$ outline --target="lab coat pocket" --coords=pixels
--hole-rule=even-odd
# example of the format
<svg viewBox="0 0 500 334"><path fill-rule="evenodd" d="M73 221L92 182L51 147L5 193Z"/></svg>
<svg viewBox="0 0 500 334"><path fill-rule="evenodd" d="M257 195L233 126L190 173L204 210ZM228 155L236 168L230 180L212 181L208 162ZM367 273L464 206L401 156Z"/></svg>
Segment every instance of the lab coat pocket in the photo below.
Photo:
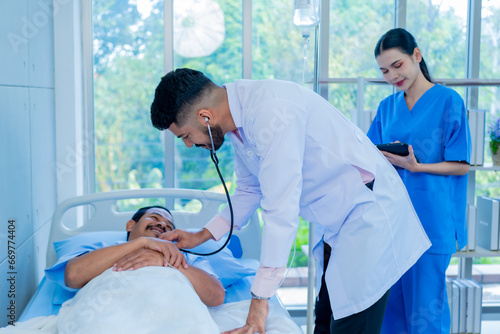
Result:
<svg viewBox="0 0 500 334"><path fill-rule="evenodd" d="M324 226L330 232L335 234L338 233L350 211L351 211L354 205L345 194L346 194L345 183L339 183L327 194L309 206L310 211L313 217L314 221Z"/></svg>

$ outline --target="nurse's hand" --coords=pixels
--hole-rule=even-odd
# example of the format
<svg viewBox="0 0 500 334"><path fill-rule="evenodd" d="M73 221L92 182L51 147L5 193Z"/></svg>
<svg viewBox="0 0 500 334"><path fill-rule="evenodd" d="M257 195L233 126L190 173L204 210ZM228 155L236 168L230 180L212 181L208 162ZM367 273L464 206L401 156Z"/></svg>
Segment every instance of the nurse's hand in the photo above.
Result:
<svg viewBox="0 0 500 334"><path fill-rule="evenodd" d="M205 242L210 239L212 239L212 235L207 229L203 228L200 232L190 232L179 229L174 229L176 230L166 232L160 235L159 238L167 241L176 242L177 248L182 249L190 249L195 247Z"/></svg>
<svg viewBox="0 0 500 334"><path fill-rule="evenodd" d="M409 154L406 156L401 156L387 152L388 151L380 151L387 159L390 163L394 165L408 170L412 172L419 172L419 167L420 165L415 157L413 149L411 145L408 145L408 150Z"/></svg>
<svg viewBox="0 0 500 334"><path fill-rule="evenodd" d="M252 334L256 333L265 334L265 324L269 311L269 307L268 300L252 299L251 301L249 313L244 327L228 331L221 333L222 334Z"/></svg>

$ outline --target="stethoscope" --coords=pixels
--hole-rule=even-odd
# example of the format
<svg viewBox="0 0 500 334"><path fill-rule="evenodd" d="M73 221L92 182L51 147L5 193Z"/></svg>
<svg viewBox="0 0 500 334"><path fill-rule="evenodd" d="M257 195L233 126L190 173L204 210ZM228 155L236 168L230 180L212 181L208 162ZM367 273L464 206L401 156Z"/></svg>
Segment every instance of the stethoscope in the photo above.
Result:
<svg viewBox="0 0 500 334"><path fill-rule="evenodd" d="M209 118L205 116L205 120L207 124L208 130L209 135L212 147L210 151L211 158L215 166L220 179L225 191L230 212L231 221L230 226L230 230L227 238L224 244L218 249L212 252L208 253L199 253L184 249L180 249L181 251L195 255L204 256L214 255L224 249L229 242L232 235L234 224L234 220L232 204L230 198L229 192L228 191L224 180L218 166L219 161L216 155L215 150L211 129L209 125Z"/></svg>

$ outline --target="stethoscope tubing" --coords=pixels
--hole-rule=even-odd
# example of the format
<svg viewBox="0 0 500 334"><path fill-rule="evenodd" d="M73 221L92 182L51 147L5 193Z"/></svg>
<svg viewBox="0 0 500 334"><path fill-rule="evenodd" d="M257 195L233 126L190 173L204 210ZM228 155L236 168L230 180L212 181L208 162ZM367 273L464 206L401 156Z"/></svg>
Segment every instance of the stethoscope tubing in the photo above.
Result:
<svg viewBox="0 0 500 334"><path fill-rule="evenodd" d="M219 168L219 162L215 152L215 148L210 127L207 120L208 131L211 142L212 150L211 148L210 155L212 160L215 166L220 179L225 191L230 212L231 221L230 226L230 230L227 238L224 244L218 249L212 252L206 253L200 253L184 249L179 249L182 251L190 254L202 256L208 256L213 255L223 250L228 244L231 238L233 232L234 224L234 218L233 209L229 193L222 175Z"/></svg>

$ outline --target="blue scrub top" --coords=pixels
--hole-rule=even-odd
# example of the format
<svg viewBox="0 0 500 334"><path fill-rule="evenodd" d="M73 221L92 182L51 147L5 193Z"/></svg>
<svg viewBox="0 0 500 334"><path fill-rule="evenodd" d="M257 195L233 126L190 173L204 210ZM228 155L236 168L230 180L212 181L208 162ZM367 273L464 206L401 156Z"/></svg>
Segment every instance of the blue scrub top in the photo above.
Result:
<svg viewBox="0 0 500 334"><path fill-rule="evenodd" d="M461 161L470 162L471 144L467 117L464 103L459 94L449 88L436 84L422 95L410 112L406 103L403 92L396 93L383 100L380 104L375 118L368 132L368 137L376 144L393 142L397 140L412 145L415 155L421 163L437 163L447 161ZM448 175L437 175L426 173L413 173L407 170L397 167L398 172L406 186L412 203L433 246L427 251L431 253L450 254L457 250L457 241L459 250L467 244L466 209L467 175L460 176Z"/></svg>

